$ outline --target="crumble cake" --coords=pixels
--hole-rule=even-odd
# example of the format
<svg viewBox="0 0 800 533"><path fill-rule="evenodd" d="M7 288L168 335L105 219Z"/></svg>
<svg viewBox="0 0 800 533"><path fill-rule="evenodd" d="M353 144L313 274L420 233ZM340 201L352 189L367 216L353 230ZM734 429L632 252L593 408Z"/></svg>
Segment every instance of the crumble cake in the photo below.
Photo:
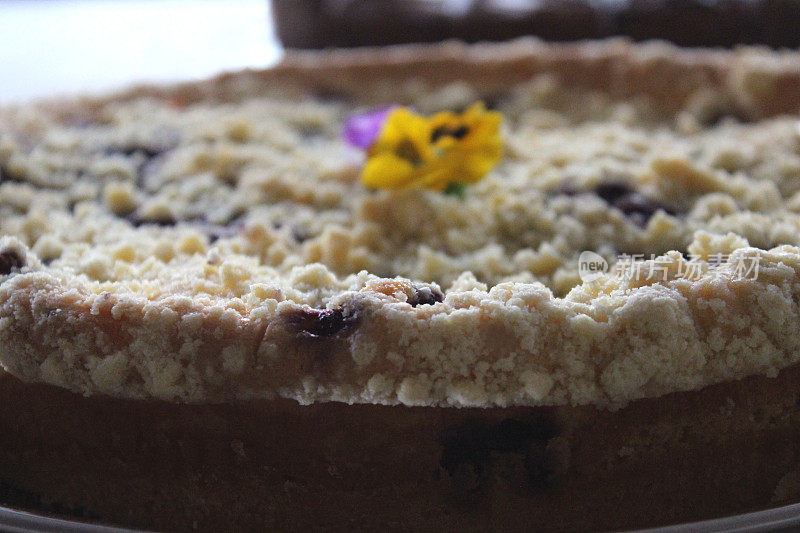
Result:
<svg viewBox="0 0 800 533"><path fill-rule="evenodd" d="M351 527L513 528L531 524L547 529L630 527L687 520L756 508L797 497L800 292L800 54L744 49L733 52L678 49L660 44L634 45L621 41L557 46L528 40L505 44L414 46L375 50L293 53L276 69L229 74L204 82L141 88L109 97L40 103L3 109L0 117L0 363L8 373L0 376L0 479L10 487L103 520L160 529ZM351 113L398 103L426 113L465 108L478 100L503 114L504 159L484 179L455 196L425 189L371 190L358 180L363 155L344 144L340 130ZM578 258L587 251L612 268L583 282Z"/></svg>

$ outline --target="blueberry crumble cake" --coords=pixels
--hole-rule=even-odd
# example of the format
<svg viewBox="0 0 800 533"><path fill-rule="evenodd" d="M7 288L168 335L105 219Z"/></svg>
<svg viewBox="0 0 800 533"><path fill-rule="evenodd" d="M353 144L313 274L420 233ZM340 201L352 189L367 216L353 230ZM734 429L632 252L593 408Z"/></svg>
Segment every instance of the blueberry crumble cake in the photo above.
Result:
<svg viewBox="0 0 800 533"><path fill-rule="evenodd" d="M503 44L406 46L388 49L293 53L278 67L167 87L142 87L112 96L43 102L0 109L0 503L55 510L109 523L165 530L278 529L609 529L674 523L768 507L800 499L800 54L758 50L715 51L613 41L560 45L526 40ZM352 124L377 128L366 141Z"/></svg>

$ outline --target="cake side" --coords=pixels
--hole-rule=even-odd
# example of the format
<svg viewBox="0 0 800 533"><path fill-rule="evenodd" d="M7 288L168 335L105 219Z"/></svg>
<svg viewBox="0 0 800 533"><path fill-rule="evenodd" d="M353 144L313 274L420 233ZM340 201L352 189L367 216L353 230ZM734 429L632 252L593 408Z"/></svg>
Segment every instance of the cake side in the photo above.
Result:
<svg viewBox="0 0 800 533"><path fill-rule="evenodd" d="M467 406L594 404L616 408L636 399L692 389L754 374L773 375L798 360L798 253L800 220L798 135L794 113L800 98L800 56L759 51L681 51L662 45L633 45L620 41L571 46L522 41L504 45L418 47L295 55L274 70L224 75L209 81L166 88L143 88L109 98L8 108L0 118L0 268L0 364L16 376L89 394L195 402L281 397L301 401ZM505 117L506 160L461 198L426 190L369 191L358 182L360 160L342 144L338 130L348 114L375 104L408 103L422 110L450 109L491 97ZM622 255L643 254L634 276L607 274L584 284L578 269L579 253L595 250L612 265ZM740 265L758 264L757 276L742 276Z"/></svg>
<svg viewBox="0 0 800 533"><path fill-rule="evenodd" d="M591 406L472 409L340 404L333 402L302 406L287 400L233 402L225 404L179 405L171 402L128 400L99 396L87 398L54 386L23 383L8 375L0 376L0 400L11 407L0 412L0 503L36 510L71 514L98 522L157 530L214 531L230 529L303 531L317 528L393 529L483 531L487 529L559 531L628 529L687 522L762 509L794 501L800 496L798 447L800 367L794 365L773 378L755 376L694 391L632 402L627 408L612 412Z"/></svg>

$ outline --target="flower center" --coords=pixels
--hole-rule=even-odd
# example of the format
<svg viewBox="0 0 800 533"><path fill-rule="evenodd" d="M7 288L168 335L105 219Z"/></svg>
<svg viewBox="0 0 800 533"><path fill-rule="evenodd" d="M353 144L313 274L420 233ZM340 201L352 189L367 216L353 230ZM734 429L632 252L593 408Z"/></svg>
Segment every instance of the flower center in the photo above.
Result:
<svg viewBox="0 0 800 533"><path fill-rule="evenodd" d="M457 127L443 126L434 129L431 135L431 143L435 143L443 137L448 136L458 140L462 139L467 135L469 131L467 127L463 125Z"/></svg>
<svg viewBox="0 0 800 533"><path fill-rule="evenodd" d="M416 146L411 141L406 139L399 143L395 151L397 156L406 160L416 167L422 165L422 158Z"/></svg>

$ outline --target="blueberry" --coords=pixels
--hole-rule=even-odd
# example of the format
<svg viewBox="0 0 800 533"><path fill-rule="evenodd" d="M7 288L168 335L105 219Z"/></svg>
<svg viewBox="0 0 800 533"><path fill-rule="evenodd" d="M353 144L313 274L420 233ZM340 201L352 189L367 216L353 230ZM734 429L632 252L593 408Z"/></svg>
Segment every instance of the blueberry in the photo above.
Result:
<svg viewBox="0 0 800 533"><path fill-rule="evenodd" d="M144 219L139 215L134 213L126 217L129 222L135 227L139 227L145 225L154 225L162 227L169 227L177 224L177 220L172 216L150 219Z"/></svg>
<svg viewBox="0 0 800 533"><path fill-rule="evenodd" d="M339 309L316 309L308 308L297 312L289 318L299 332L304 336L314 338L324 338L333 336L354 323L355 319L354 315L345 316L343 311Z"/></svg>
<svg viewBox="0 0 800 533"><path fill-rule="evenodd" d="M12 175L8 168L2 164L0 164L0 183L7 181L11 181L20 182L24 180Z"/></svg>
<svg viewBox="0 0 800 533"><path fill-rule="evenodd" d="M19 255L19 253L13 250L5 250L0 253L0 275L6 275L10 274L12 270L22 268L25 264L24 258Z"/></svg>
<svg viewBox="0 0 800 533"><path fill-rule="evenodd" d="M414 307L421 305L431 305L443 301L444 295L438 287L431 285L414 284L414 296L408 299L408 303Z"/></svg>
<svg viewBox="0 0 800 533"><path fill-rule="evenodd" d="M675 209L649 199L636 191L626 184L622 183L605 183L597 187L594 192L607 203L611 206L621 211L627 216L642 224L646 223L657 211L662 210L669 214L675 215Z"/></svg>

